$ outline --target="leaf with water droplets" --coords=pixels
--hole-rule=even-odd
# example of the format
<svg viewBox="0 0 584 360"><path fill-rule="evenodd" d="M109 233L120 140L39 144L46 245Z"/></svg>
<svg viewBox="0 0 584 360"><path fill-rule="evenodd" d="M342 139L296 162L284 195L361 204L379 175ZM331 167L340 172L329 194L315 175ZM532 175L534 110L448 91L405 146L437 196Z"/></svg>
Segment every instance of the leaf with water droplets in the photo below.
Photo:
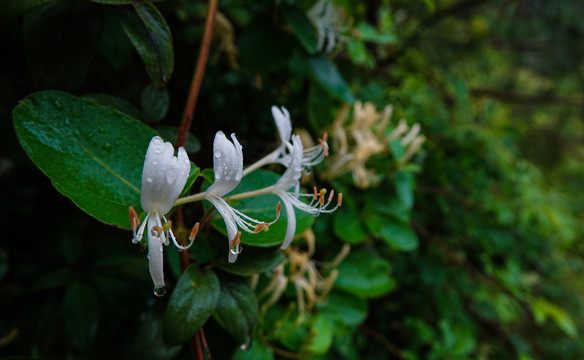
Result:
<svg viewBox="0 0 584 360"><path fill-rule="evenodd" d="M221 279L221 289L219 299L215 310L214 317L222 328L231 334L237 344L245 346L249 343L257 324L259 311L257 299L253 291L246 282Z"/></svg>
<svg viewBox="0 0 584 360"><path fill-rule="evenodd" d="M51 179L54 186L88 214L103 222L129 228L128 207L133 206L136 210L141 209L140 200L141 172L145 155L150 139L157 134L152 129L121 112L58 91L45 91L30 95L14 108L13 114L15 130L22 146L33 162Z"/></svg>
<svg viewBox="0 0 584 360"><path fill-rule="evenodd" d="M219 282L214 272L200 269L196 263L185 270L178 283L169 301L164 320L163 335L166 343L170 345L178 345L190 339L203 325L212 314L217 304L220 292L220 287Z"/></svg>

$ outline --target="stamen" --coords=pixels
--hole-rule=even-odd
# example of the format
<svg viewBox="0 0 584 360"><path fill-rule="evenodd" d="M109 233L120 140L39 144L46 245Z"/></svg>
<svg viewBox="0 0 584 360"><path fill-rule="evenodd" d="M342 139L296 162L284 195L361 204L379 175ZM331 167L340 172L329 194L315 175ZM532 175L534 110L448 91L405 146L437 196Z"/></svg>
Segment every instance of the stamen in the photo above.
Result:
<svg viewBox="0 0 584 360"><path fill-rule="evenodd" d="M138 227L140 224L140 220L137 213L133 207L134 206L130 206L129 209L129 215L130 223L132 227L134 235L134 238L136 235L136 231Z"/></svg>
<svg viewBox="0 0 584 360"><path fill-rule="evenodd" d="M277 205L277 218L281 217L280 216L281 208L281 202L279 201Z"/></svg>
<svg viewBox="0 0 584 360"><path fill-rule="evenodd" d="M254 230L253 232L254 234L258 233L263 230L267 232L269 229L269 224L265 223L261 223L256 225Z"/></svg>
<svg viewBox="0 0 584 360"><path fill-rule="evenodd" d="M191 242L194 241L197 234L199 230L200 224L198 221L193 227L191 232L189 236L189 239Z"/></svg>
<svg viewBox="0 0 584 360"><path fill-rule="evenodd" d="M341 206L342 204L342 193L339 193L338 198L338 206Z"/></svg>
<svg viewBox="0 0 584 360"><path fill-rule="evenodd" d="M317 198L317 189L315 185L313 189L314 191L314 199L316 202Z"/></svg>
<svg viewBox="0 0 584 360"><path fill-rule="evenodd" d="M232 241L231 242L230 247L231 249L235 249L240 243L241 231L238 231L236 235Z"/></svg>
<svg viewBox="0 0 584 360"><path fill-rule="evenodd" d="M331 202L333 198L335 193L334 189L332 189L327 202L329 203Z"/></svg>
<svg viewBox="0 0 584 360"><path fill-rule="evenodd" d="M324 206L325 199L324 198L324 194L321 190L320 196L320 200L319 200L321 208L323 206Z"/></svg>
<svg viewBox="0 0 584 360"><path fill-rule="evenodd" d="M329 147L326 141L327 141L328 134L326 133L324 133L322 139L318 138L319 143L322 148L324 152L324 155L325 157L329 155L329 151L328 153Z"/></svg>

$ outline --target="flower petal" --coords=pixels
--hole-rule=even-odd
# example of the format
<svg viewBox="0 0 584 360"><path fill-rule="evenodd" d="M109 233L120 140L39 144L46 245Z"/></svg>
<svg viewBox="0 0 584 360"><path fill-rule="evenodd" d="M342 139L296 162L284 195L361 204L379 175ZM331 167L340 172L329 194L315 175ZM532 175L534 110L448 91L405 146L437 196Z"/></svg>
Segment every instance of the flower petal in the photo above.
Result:
<svg viewBox="0 0 584 360"><path fill-rule="evenodd" d="M228 237L229 247L231 249L231 241L236 237L238 230L236 219L237 216L233 210L226 202L224 199L218 196L211 196L206 199L210 201L221 215L225 223ZM229 262L234 263L237 258L237 253L239 249L239 245L237 245L236 250L234 255L230 250L229 253Z"/></svg>
<svg viewBox="0 0 584 360"><path fill-rule="evenodd" d="M276 106L272 106L271 110L282 144L289 142L292 132L292 128L289 111L284 107L279 108Z"/></svg>
<svg viewBox="0 0 584 360"><path fill-rule="evenodd" d="M165 285L164 281L163 266L163 239L162 237L164 232L153 227L157 226L154 217L159 215L157 214L153 214L148 219L147 231L148 241L148 249L149 269L155 288L159 288ZM159 233L159 236L155 235Z"/></svg>
<svg viewBox="0 0 584 360"><path fill-rule="evenodd" d="M273 191L285 191L296 185L299 181L301 177L302 173L303 149L302 143L298 135L292 135L292 145L291 160L287 169L276 183Z"/></svg>
<svg viewBox="0 0 584 360"><path fill-rule="evenodd" d="M241 180L243 172L243 158L242 147L235 137L235 134L231 134L233 143L227 139L222 131L218 131L215 136L213 153L214 155L214 166L215 182L207 189L206 194L211 195L224 196L235 188Z"/></svg>
<svg viewBox="0 0 584 360"><path fill-rule="evenodd" d="M141 200L142 208L148 212L156 211L161 214L165 214L169 212L183 189L189 174L191 165L186 152L182 147L178 149L178 157L174 157L174 149L170 142L164 142L160 137L154 136L151 141L146 154L142 175L142 183Z"/></svg>
<svg viewBox="0 0 584 360"><path fill-rule="evenodd" d="M296 219L294 207L292 203L284 196L280 196L284 205L286 211L287 219L287 225L284 240L281 246L281 249L285 249L289 246L293 239L295 234L296 228Z"/></svg>

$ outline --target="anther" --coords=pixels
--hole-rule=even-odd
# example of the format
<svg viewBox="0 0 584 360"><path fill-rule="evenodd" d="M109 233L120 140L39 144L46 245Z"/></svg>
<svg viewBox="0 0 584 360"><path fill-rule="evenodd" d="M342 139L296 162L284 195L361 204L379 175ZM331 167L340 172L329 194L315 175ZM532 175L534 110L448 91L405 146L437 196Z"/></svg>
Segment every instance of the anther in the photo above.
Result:
<svg viewBox="0 0 584 360"><path fill-rule="evenodd" d="M140 220L137 214L137 213L133 207L134 206L130 206L129 209L129 215L130 223L132 227L134 232L135 232L137 228L140 224Z"/></svg>
<svg viewBox="0 0 584 360"><path fill-rule="evenodd" d="M324 206L325 198L324 199L324 194L322 191L320 194L320 205L321 207Z"/></svg>
<svg viewBox="0 0 584 360"><path fill-rule="evenodd" d="M232 249L236 248L240 243L241 231L238 231L237 233L231 242L230 247Z"/></svg>
<svg viewBox="0 0 584 360"><path fill-rule="evenodd" d="M263 230L266 231L270 230L269 229L269 224L265 223L259 223L261 224L257 224L254 231L253 232L254 234L258 233Z"/></svg>
<svg viewBox="0 0 584 360"><path fill-rule="evenodd" d="M281 202L279 201L277 205L277 218L281 217L280 216L281 208Z"/></svg>
<svg viewBox="0 0 584 360"><path fill-rule="evenodd" d="M189 236L189 240L193 242L199 230L199 227L200 225L198 221L193 227L191 232Z"/></svg>
<svg viewBox="0 0 584 360"><path fill-rule="evenodd" d="M338 206L341 206L342 204L342 193L339 193L338 198Z"/></svg>
<svg viewBox="0 0 584 360"><path fill-rule="evenodd" d="M326 134L328 133L324 133L323 137L322 139L318 139L319 143L322 148L324 152L325 157L329 155L328 151L329 149L328 145L326 141L328 135Z"/></svg>
<svg viewBox="0 0 584 360"><path fill-rule="evenodd" d="M329 202L331 202L333 198L335 193L334 190L335 189L332 189L327 202L331 203Z"/></svg>
<svg viewBox="0 0 584 360"><path fill-rule="evenodd" d="M314 200L317 200L318 196L317 195L317 189L315 185L313 189L314 191Z"/></svg>

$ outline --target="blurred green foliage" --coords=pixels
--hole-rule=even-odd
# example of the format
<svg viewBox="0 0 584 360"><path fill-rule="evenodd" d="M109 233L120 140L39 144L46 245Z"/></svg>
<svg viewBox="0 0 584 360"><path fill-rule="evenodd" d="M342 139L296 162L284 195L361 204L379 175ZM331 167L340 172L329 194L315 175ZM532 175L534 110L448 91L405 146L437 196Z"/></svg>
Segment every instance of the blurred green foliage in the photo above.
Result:
<svg viewBox="0 0 584 360"><path fill-rule="evenodd" d="M331 53L317 48L318 34L309 13L313 0L220 0L208 63L187 146L194 167L188 185L193 193L214 178L206 168L212 167L211 142L216 131L235 132L243 145L246 164L260 158L278 144L269 106L285 106L293 116L293 128L306 130L316 138L329 131L330 156L307 177L306 189L316 185L343 192L343 206L333 214L299 218L298 238L288 251L276 249L285 219L262 237L243 241L245 250L234 265L225 261L227 247L220 218L203 227L189 254L194 264L181 276L178 250L168 247L165 252L169 295L154 298L145 253L131 243L131 232L92 219L128 228L124 208L138 205L140 172L148 139L157 132L170 141L176 137L204 27L206 2L196 0L129 1L121 0L0 0L0 35L4 49L0 61L0 170L2 239L0 249L0 357L37 359L96 358L191 359L188 339L203 325L210 355L216 359L584 359L583 259L584 103L582 2L570 0L447 0L332 0L335 46ZM426 141L417 152L395 134L403 117L410 128L419 123ZM386 105L393 104L391 122L359 123L359 116L371 106L381 114ZM271 214L273 198L244 200L240 206ZM210 208L190 204L183 207L186 224L194 224ZM246 183L273 181L278 176L262 170ZM363 134L372 136L369 142L360 143Z"/></svg>

